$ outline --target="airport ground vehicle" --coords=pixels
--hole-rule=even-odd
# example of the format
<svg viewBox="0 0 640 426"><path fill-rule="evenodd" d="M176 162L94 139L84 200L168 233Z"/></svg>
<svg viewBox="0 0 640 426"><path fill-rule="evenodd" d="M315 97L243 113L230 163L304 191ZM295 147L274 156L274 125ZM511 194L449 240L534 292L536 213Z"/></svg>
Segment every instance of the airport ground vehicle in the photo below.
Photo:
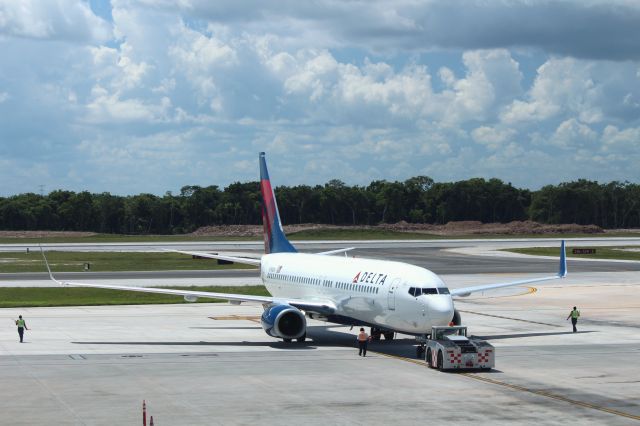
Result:
<svg viewBox="0 0 640 426"><path fill-rule="evenodd" d="M423 354L429 367L444 370L483 369L489 370L495 366L495 349L491 344L481 339L467 336L467 326L433 326L430 338L418 338L419 344L417 352L420 359Z"/></svg>

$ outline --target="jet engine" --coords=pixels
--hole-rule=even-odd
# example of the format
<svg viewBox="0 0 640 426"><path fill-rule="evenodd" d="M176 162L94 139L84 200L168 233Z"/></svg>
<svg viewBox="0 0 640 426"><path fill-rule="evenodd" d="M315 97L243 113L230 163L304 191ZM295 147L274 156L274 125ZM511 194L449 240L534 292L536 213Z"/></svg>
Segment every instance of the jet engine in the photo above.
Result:
<svg viewBox="0 0 640 426"><path fill-rule="evenodd" d="M453 325L462 325L461 316L458 310L456 309L454 309L454 314L452 319Z"/></svg>
<svg viewBox="0 0 640 426"><path fill-rule="evenodd" d="M266 306L261 318L261 324L266 333L273 337L281 338L286 340L297 339L301 338L306 335L306 322L305 315L298 309L290 305L284 304L270 304Z"/></svg>

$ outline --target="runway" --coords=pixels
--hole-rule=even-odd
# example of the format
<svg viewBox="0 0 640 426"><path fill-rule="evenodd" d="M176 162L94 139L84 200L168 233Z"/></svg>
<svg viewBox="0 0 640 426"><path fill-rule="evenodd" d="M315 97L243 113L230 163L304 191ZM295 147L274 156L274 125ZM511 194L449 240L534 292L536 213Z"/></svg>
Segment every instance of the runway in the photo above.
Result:
<svg viewBox="0 0 640 426"><path fill-rule="evenodd" d="M140 405L144 398L157 424L205 425L218 424L415 424L425 422L463 424L566 424L567 420L580 424L637 424L640 419L640 368L635 361L640 354L640 276L632 264L570 262L568 279L534 287L525 287L478 295L455 302L472 334L489 339L496 348L496 369L490 373L440 374L414 359L413 339L401 335L397 340L372 344L368 358L358 357L354 348L355 330L310 320L309 343L289 346L266 335L257 321L262 310L261 306L218 304L7 309L0 310L0 359L0 424L22 425L133 424L140 422ZM533 267L555 272L557 260L502 258L480 260L434 248L417 254L418 258L455 273L443 274L450 288L528 274ZM18 344L14 326L8 322L21 312L33 331L27 333L27 343ZM416 255L412 247L366 249L403 259ZM575 335L566 317L573 304L583 313ZM493 268L505 265L492 273L465 273L479 264Z"/></svg>
<svg viewBox="0 0 640 426"><path fill-rule="evenodd" d="M465 274L547 274L557 272L557 260L552 258L540 258L498 251L505 248L536 246L560 246L557 239L535 239L511 240L448 240L426 241L323 241L296 242L302 252L317 252L348 247L357 247L348 254L353 256L400 261L424 267L440 275ZM261 284L256 269L241 270L150 271L57 273L55 277L62 280L96 282L116 282L121 285L149 286L254 285ZM182 250L226 251L251 250L257 255L263 250L262 243L242 242L199 242L195 243L109 244L87 244L47 245L46 250L102 251L119 251L123 249L134 251L158 251L161 247ZM568 259L568 264L570 272L609 272L640 271L640 262L617 262L600 260L589 262ZM43 268L43 272L14 274L0 273L0 286L54 286ZM591 239L567 239L567 249L583 246L640 245L640 238L612 239L595 238ZM16 250L15 245L0 245L0 251Z"/></svg>

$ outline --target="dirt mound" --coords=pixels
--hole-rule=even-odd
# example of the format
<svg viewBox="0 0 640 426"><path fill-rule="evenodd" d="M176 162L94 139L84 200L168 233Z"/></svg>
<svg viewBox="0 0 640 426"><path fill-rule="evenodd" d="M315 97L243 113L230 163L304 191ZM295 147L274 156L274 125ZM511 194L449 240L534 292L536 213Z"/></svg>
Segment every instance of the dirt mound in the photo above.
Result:
<svg viewBox="0 0 640 426"><path fill-rule="evenodd" d="M252 237L262 235L262 225L217 225L215 226L206 226L200 228L189 234L195 236L217 236L240 237Z"/></svg>
<svg viewBox="0 0 640 426"><path fill-rule="evenodd" d="M410 232L427 233L445 236L495 234L512 235L574 233L592 234L605 232L602 228L594 225L561 224L557 225L548 225L530 221L515 221L508 223L482 223L478 221L459 221L457 222L450 222L443 225L421 224L413 224L405 222L399 222L395 224L383 224L378 226L381 228L401 232Z"/></svg>
<svg viewBox="0 0 640 426"><path fill-rule="evenodd" d="M508 223L482 223L478 221L464 221L452 222L442 225L407 223L403 221L393 224L382 224L375 226L340 226L317 224L301 224L284 226L285 233L290 234L307 230L373 230L378 229L399 232L421 233L445 236L476 235L487 235L491 234L506 235L549 234L567 233L576 234L592 234L605 232L602 228L592 225L563 224L559 225L546 225L531 221L516 221ZM225 225L223 226L209 226L200 228L191 234L197 236L258 237L262 236L262 225Z"/></svg>

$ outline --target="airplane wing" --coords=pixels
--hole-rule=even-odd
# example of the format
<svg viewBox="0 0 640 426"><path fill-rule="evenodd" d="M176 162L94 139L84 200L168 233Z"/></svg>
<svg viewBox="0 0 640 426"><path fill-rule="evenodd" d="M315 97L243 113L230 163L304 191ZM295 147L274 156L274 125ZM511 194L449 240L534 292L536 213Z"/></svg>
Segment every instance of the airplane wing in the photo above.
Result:
<svg viewBox="0 0 640 426"><path fill-rule="evenodd" d="M66 286L86 287L116 290L142 292L183 296L188 302L194 302L199 298L220 299L238 303L243 302L248 302L286 304L290 305L305 311L315 312L326 315L335 313L336 307L332 302L326 301L313 301L291 298L291 299L266 296L259 296L225 293L221 293L175 289L146 287L141 287L123 286L103 284L96 284L77 282L60 281L54 277L44 253L41 248L42 254L51 280L61 285Z"/></svg>
<svg viewBox="0 0 640 426"><path fill-rule="evenodd" d="M250 265L259 266L262 261L258 258L239 256L234 256L217 254L202 252L180 251L178 250L162 249L163 251L172 252L207 258L223 260L238 263L246 264Z"/></svg>
<svg viewBox="0 0 640 426"><path fill-rule="evenodd" d="M501 283L481 285L450 290L452 296L464 297L468 296L472 293L519 285L565 278L567 274L567 268L565 248L565 243L564 239L561 243L560 260L559 270L557 275L545 277L528 279L516 281Z"/></svg>

